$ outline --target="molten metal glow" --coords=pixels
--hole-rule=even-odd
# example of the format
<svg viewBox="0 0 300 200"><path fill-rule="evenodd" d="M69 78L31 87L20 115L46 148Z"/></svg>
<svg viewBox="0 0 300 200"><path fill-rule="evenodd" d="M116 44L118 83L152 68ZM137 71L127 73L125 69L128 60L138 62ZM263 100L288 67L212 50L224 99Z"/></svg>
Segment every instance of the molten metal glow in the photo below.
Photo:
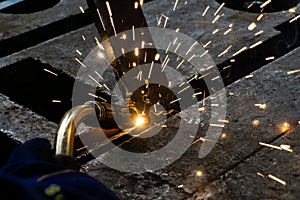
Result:
<svg viewBox="0 0 300 200"><path fill-rule="evenodd" d="M279 126L281 132L284 132L290 129L290 124L286 122L281 125L280 124L280 128Z"/></svg>
<svg viewBox="0 0 300 200"><path fill-rule="evenodd" d="M145 119L143 117L139 116L138 116L136 120L136 122L135 126L140 126L144 124L145 123Z"/></svg>

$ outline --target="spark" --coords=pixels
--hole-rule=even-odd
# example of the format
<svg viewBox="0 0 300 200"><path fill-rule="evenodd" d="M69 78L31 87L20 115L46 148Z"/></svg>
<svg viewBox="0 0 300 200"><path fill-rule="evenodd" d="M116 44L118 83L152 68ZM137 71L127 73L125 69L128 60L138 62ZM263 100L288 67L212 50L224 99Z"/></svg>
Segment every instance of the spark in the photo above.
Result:
<svg viewBox="0 0 300 200"><path fill-rule="evenodd" d="M100 49L105 50L101 44L100 43L97 37L94 37L95 40L97 45Z"/></svg>
<svg viewBox="0 0 300 200"><path fill-rule="evenodd" d="M158 61L160 58L160 54L157 53L155 56L155 61Z"/></svg>
<svg viewBox="0 0 300 200"><path fill-rule="evenodd" d="M291 23L299 19L300 17L300 13L299 15L290 20L289 23Z"/></svg>
<svg viewBox="0 0 300 200"><path fill-rule="evenodd" d="M227 65L229 66L223 67L223 70L227 69L233 66L231 65Z"/></svg>
<svg viewBox="0 0 300 200"><path fill-rule="evenodd" d="M178 87L181 87L187 83L183 82L181 84L180 83Z"/></svg>
<svg viewBox="0 0 300 200"><path fill-rule="evenodd" d="M134 67L138 66L137 65L136 62L133 62L132 65Z"/></svg>
<svg viewBox="0 0 300 200"><path fill-rule="evenodd" d="M96 75L102 80L104 80L102 76L96 71L95 70ZM109 91L110 90L106 84L104 82L103 86Z"/></svg>
<svg viewBox="0 0 300 200"><path fill-rule="evenodd" d="M83 13L85 13L85 12L82 6L79 6L80 11Z"/></svg>
<svg viewBox="0 0 300 200"><path fill-rule="evenodd" d="M112 13L109 2L107 0L106 3L107 9L109 13L109 16L112 16Z"/></svg>
<svg viewBox="0 0 300 200"><path fill-rule="evenodd" d="M203 175L202 171L198 170L196 173L196 177L197 176L199 177Z"/></svg>
<svg viewBox="0 0 300 200"><path fill-rule="evenodd" d="M61 100L52 100L53 103L61 103Z"/></svg>
<svg viewBox="0 0 300 200"><path fill-rule="evenodd" d="M190 47L186 53L187 56L189 53L194 47L198 42L196 40L191 47Z"/></svg>
<svg viewBox="0 0 300 200"><path fill-rule="evenodd" d="M219 122L228 123L230 122L228 120L218 119Z"/></svg>
<svg viewBox="0 0 300 200"><path fill-rule="evenodd" d="M175 32L179 32L180 29L178 27Z"/></svg>
<svg viewBox="0 0 300 200"><path fill-rule="evenodd" d="M222 139L225 139L227 136L224 132L221 136Z"/></svg>
<svg viewBox="0 0 300 200"><path fill-rule="evenodd" d="M254 30L257 26L255 22L252 22L248 27L249 32L250 31Z"/></svg>
<svg viewBox="0 0 300 200"><path fill-rule="evenodd" d="M175 54L181 45L181 43L178 43L177 47L175 48L174 52Z"/></svg>
<svg viewBox="0 0 300 200"><path fill-rule="evenodd" d="M135 28L133 24L132 29L132 33L133 41L135 41Z"/></svg>
<svg viewBox="0 0 300 200"><path fill-rule="evenodd" d="M176 0L173 8L173 11L175 11L178 3L178 0Z"/></svg>
<svg viewBox="0 0 300 200"><path fill-rule="evenodd" d="M214 24L220 17L220 15L218 15L213 19L212 24Z"/></svg>
<svg viewBox="0 0 300 200"><path fill-rule="evenodd" d="M165 22L163 27L166 28L166 27L169 17L165 16Z"/></svg>
<svg viewBox="0 0 300 200"><path fill-rule="evenodd" d="M244 77L248 79L249 78L251 78L255 76L252 74L250 74Z"/></svg>
<svg viewBox="0 0 300 200"><path fill-rule="evenodd" d="M265 146L271 148L279 150L283 150L278 146L276 146L274 145L268 144L261 142L259 142L259 145Z"/></svg>
<svg viewBox="0 0 300 200"><path fill-rule="evenodd" d="M104 30L105 32L106 30L106 29L103 21L99 10L97 7L97 13L101 22L102 26Z"/></svg>
<svg viewBox="0 0 300 200"><path fill-rule="evenodd" d="M138 2L134 2L134 8L137 9L139 5L139 3Z"/></svg>
<svg viewBox="0 0 300 200"><path fill-rule="evenodd" d="M125 52L124 48L121 48L122 53L124 56Z"/></svg>
<svg viewBox="0 0 300 200"><path fill-rule="evenodd" d="M204 45L203 44L203 48L206 48L212 41L211 40L209 41Z"/></svg>
<svg viewBox="0 0 300 200"><path fill-rule="evenodd" d="M222 3L219 7L214 14L215 17L217 14L218 14L225 4L226 3Z"/></svg>
<svg viewBox="0 0 300 200"><path fill-rule="evenodd" d="M183 188L185 186L181 184L182 185L178 185L177 188Z"/></svg>
<svg viewBox="0 0 300 200"><path fill-rule="evenodd" d="M210 126L217 127L224 128L224 124L210 124Z"/></svg>
<svg viewBox="0 0 300 200"><path fill-rule="evenodd" d="M173 45L175 45L176 41L177 43L178 38L177 36L173 41Z"/></svg>
<svg viewBox="0 0 300 200"><path fill-rule="evenodd" d="M202 57L210 51L208 50L207 50L202 54L199 56Z"/></svg>
<svg viewBox="0 0 300 200"><path fill-rule="evenodd" d="M148 62L147 61L147 52L145 50L144 59L144 63Z"/></svg>
<svg viewBox="0 0 300 200"><path fill-rule="evenodd" d="M177 69L183 64L185 60L184 59L177 65L176 69Z"/></svg>
<svg viewBox="0 0 300 200"><path fill-rule="evenodd" d="M197 92L199 93L196 93L192 95L194 99L197 95L203 94L202 93L202 92Z"/></svg>
<svg viewBox="0 0 300 200"><path fill-rule="evenodd" d="M168 52L170 47L172 43L172 41L171 41L166 49L165 53L167 53Z"/></svg>
<svg viewBox="0 0 300 200"><path fill-rule="evenodd" d="M294 151L292 150L290 145L281 144L280 147L281 149L292 153Z"/></svg>
<svg viewBox="0 0 300 200"><path fill-rule="evenodd" d="M213 35L217 33L218 31L219 33L219 29L215 29L212 33Z"/></svg>
<svg viewBox="0 0 300 200"><path fill-rule="evenodd" d="M159 26L161 22L162 18L162 16L160 16L160 17L157 21L157 26Z"/></svg>
<svg viewBox="0 0 300 200"><path fill-rule="evenodd" d="M52 74L53 75L57 76L59 75L55 73L45 68L44 67L44 71L45 71Z"/></svg>
<svg viewBox="0 0 300 200"><path fill-rule="evenodd" d="M254 126L258 126L260 123L260 121L258 120L253 120L252 125Z"/></svg>
<svg viewBox="0 0 300 200"><path fill-rule="evenodd" d="M178 94L179 94L188 89L190 86L188 86L184 88L177 93Z"/></svg>
<svg viewBox="0 0 300 200"><path fill-rule="evenodd" d="M227 53L228 53L228 52L232 47L232 45L229 45L223 52L218 55L218 57L220 57Z"/></svg>
<svg viewBox="0 0 300 200"><path fill-rule="evenodd" d="M217 76L211 79L211 81L212 81L216 80L220 78L221 77Z"/></svg>
<svg viewBox="0 0 300 200"><path fill-rule="evenodd" d="M263 43L261 42L263 41L260 41L250 46L250 50L251 49Z"/></svg>
<svg viewBox="0 0 300 200"><path fill-rule="evenodd" d="M288 11L291 13L295 13L296 12L296 8L290 8Z"/></svg>
<svg viewBox="0 0 300 200"><path fill-rule="evenodd" d="M263 18L263 14L261 14L257 17L257 21L259 21Z"/></svg>
<svg viewBox="0 0 300 200"><path fill-rule="evenodd" d="M281 132L284 132L290 129L290 124L286 122L285 121L282 125L281 124L279 128Z"/></svg>
<svg viewBox="0 0 300 200"><path fill-rule="evenodd" d="M204 17L209 9L210 7L211 6L207 6L202 15Z"/></svg>
<svg viewBox="0 0 300 200"><path fill-rule="evenodd" d="M82 53L77 49L76 50L76 51L81 57Z"/></svg>
<svg viewBox="0 0 300 200"><path fill-rule="evenodd" d="M197 76L199 75L195 74L193 78L192 78L186 82L187 84L191 82L193 80L197 79Z"/></svg>
<svg viewBox="0 0 300 200"><path fill-rule="evenodd" d="M233 28L230 28L224 32L224 35L226 35L233 30L231 29Z"/></svg>
<svg viewBox="0 0 300 200"><path fill-rule="evenodd" d="M76 61L85 68L87 67L77 58L75 58Z"/></svg>
<svg viewBox="0 0 300 200"><path fill-rule="evenodd" d="M170 58L167 58L167 59L163 65L162 64L162 68L161 72L163 72L170 60Z"/></svg>
<svg viewBox="0 0 300 200"><path fill-rule="evenodd" d="M258 107L263 110L266 109L267 105L265 104L255 104L256 107Z"/></svg>
<svg viewBox="0 0 300 200"><path fill-rule="evenodd" d="M101 84L90 75L88 75L90 78L91 79L96 83L96 85L100 86L98 87L103 87Z"/></svg>
<svg viewBox="0 0 300 200"><path fill-rule="evenodd" d="M144 4L144 0L140 0L139 2L141 6Z"/></svg>
<svg viewBox="0 0 300 200"><path fill-rule="evenodd" d="M298 73L300 72L300 69L296 69L298 70L294 70L287 72L287 74L291 74Z"/></svg>
<svg viewBox="0 0 300 200"><path fill-rule="evenodd" d="M263 177L265 177L262 173L258 172L257 171L257 175Z"/></svg>
<svg viewBox="0 0 300 200"><path fill-rule="evenodd" d="M188 60L189 63L195 56L195 54L193 54Z"/></svg>
<svg viewBox="0 0 300 200"><path fill-rule="evenodd" d="M135 56L139 56L139 49L137 48L135 48Z"/></svg>
<svg viewBox="0 0 300 200"><path fill-rule="evenodd" d="M248 5L247 9L249 9L255 4L251 3L252 4Z"/></svg>
<svg viewBox="0 0 300 200"><path fill-rule="evenodd" d="M149 72L148 77L148 79L150 79L152 71L153 65L154 65L154 61L152 61Z"/></svg>
<svg viewBox="0 0 300 200"><path fill-rule="evenodd" d="M143 81L142 80L142 71L139 71L139 72L137 76L137 80Z"/></svg>
<svg viewBox="0 0 300 200"><path fill-rule="evenodd" d="M105 102L107 102L107 100L99 96L95 95L91 93L89 93L87 94L93 97L98 98Z"/></svg>
<svg viewBox="0 0 300 200"><path fill-rule="evenodd" d="M257 36L263 33L265 31L261 30L257 32L253 35Z"/></svg>
<svg viewBox="0 0 300 200"><path fill-rule="evenodd" d="M286 182L272 175L268 175L268 177L279 183L283 185L286 185Z"/></svg>
<svg viewBox="0 0 300 200"><path fill-rule="evenodd" d="M197 110L200 112L204 112L205 111L205 107L202 107Z"/></svg>
<svg viewBox="0 0 300 200"><path fill-rule="evenodd" d="M86 41L86 39L84 35L82 35L83 42L84 41Z"/></svg>
<svg viewBox="0 0 300 200"><path fill-rule="evenodd" d="M212 107L219 107L219 104L211 104Z"/></svg>
<svg viewBox="0 0 300 200"><path fill-rule="evenodd" d="M266 61L273 60L276 58L274 56L270 56L270 57L265 58Z"/></svg>
<svg viewBox="0 0 300 200"><path fill-rule="evenodd" d="M281 144L280 146L276 146L274 145L268 144L261 142L259 142L260 145L275 149L280 150L288 151L289 152L293 152L293 150L292 150L290 145Z"/></svg>
<svg viewBox="0 0 300 200"><path fill-rule="evenodd" d="M115 36L117 36L117 34L115 28L114 21L113 23L112 13L109 2L107 1L106 0L106 5L109 13L110 19L114 32Z"/></svg>
<svg viewBox="0 0 300 200"><path fill-rule="evenodd" d="M271 3L271 0L268 0L265 2L261 5L260 4L260 8L264 8L265 7L270 3Z"/></svg>
<svg viewBox="0 0 300 200"><path fill-rule="evenodd" d="M95 70L96 75L102 80L104 80L102 76L96 71Z"/></svg>
<svg viewBox="0 0 300 200"><path fill-rule="evenodd" d="M181 98L178 98L178 99L171 101L170 104L172 104L181 100Z"/></svg>
<svg viewBox="0 0 300 200"><path fill-rule="evenodd" d="M169 55L166 55L166 56L162 64L161 68L165 68L165 67L168 63L170 59L169 60Z"/></svg>

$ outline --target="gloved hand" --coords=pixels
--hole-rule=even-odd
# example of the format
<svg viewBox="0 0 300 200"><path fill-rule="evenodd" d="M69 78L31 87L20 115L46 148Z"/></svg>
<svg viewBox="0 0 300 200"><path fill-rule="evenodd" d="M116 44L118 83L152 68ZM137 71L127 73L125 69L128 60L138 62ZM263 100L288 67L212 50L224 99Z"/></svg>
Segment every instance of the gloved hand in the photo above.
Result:
<svg viewBox="0 0 300 200"><path fill-rule="evenodd" d="M37 138L28 141L15 148L11 154L8 162L0 170L0 187L3 195L8 197L8 199L46 200L51 199L59 200L64 199L64 200L71 199L88 200L93 199L114 200L118 199L117 196L104 185L92 177L84 173L79 172L80 165L72 158L67 156L61 157L54 156L51 150L51 144L47 139Z"/></svg>

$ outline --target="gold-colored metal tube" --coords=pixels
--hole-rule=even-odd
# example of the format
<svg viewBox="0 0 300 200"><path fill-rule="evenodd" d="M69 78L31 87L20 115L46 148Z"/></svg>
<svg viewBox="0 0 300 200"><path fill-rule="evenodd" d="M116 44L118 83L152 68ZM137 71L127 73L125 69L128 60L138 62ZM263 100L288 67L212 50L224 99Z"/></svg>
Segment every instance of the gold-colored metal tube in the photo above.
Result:
<svg viewBox="0 0 300 200"><path fill-rule="evenodd" d="M87 117L95 114L95 107L92 106L87 104L77 106L73 108L66 112L61 121L58 128L57 133L56 143L55 145L56 155L62 155L73 156L74 148L74 142L76 130L77 126Z"/></svg>

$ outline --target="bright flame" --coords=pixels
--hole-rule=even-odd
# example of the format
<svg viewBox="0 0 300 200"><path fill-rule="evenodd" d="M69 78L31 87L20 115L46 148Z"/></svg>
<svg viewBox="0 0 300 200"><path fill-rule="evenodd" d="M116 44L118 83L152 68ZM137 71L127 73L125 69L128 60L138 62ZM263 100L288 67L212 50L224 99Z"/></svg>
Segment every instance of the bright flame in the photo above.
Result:
<svg viewBox="0 0 300 200"><path fill-rule="evenodd" d="M281 132L284 132L290 129L290 124L286 122L281 125L280 124L280 128L279 126Z"/></svg>
<svg viewBox="0 0 300 200"><path fill-rule="evenodd" d="M143 117L139 116L138 116L136 120L136 122L135 126L140 126L144 124L145 123L145 119Z"/></svg>
<svg viewBox="0 0 300 200"><path fill-rule="evenodd" d="M198 176L199 177L203 175L202 170L201 172L200 170L196 172L196 176Z"/></svg>

